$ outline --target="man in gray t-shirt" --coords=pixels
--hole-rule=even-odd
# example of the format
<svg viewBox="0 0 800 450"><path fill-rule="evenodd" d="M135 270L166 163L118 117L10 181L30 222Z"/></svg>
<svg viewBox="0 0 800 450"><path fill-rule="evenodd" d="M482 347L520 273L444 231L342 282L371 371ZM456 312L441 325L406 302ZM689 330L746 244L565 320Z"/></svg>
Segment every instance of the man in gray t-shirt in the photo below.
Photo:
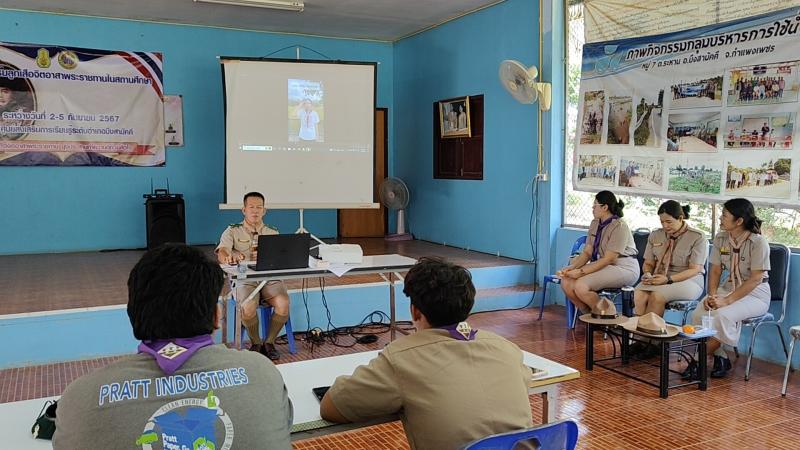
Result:
<svg viewBox="0 0 800 450"><path fill-rule="evenodd" d="M76 380L68 386L58 404L53 449L112 448L175 449L291 449L290 434L292 408L281 375L270 361L255 353L228 349L221 345L214 345L210 335L218 326L219 310L217 299L224 280L218 265L205 257L201 251L184 245L166 245L145 254L133 270L128 281L129 293L128 312L135 336L142 340L138 354L126 357Z"/></svg>

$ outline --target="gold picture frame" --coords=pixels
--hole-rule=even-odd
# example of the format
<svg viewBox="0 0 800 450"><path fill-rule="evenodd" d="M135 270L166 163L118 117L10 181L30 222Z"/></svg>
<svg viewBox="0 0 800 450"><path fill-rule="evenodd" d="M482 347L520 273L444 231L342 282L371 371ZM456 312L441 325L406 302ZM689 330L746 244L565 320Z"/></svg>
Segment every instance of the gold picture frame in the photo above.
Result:
<svg viewBox="0 0 800 450"><path fill-rule="evenodd" d="M451 99L439 101L439 111L440 133L442 138L448 138L471 137L469 96L465 96Z"/></svg>

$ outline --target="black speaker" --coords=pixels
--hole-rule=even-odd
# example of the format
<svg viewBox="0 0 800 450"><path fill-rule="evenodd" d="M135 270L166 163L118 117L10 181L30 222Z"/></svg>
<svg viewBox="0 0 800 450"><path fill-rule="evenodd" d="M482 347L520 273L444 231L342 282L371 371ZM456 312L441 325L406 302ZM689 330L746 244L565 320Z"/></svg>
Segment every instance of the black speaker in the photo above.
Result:
<svg viewBox="0 0 800 450"><path fill-rule="evenodd" d="M185 230L185 208L184 201L181 194L160 194L158 192L154 195L145 195L147 242L147 248L152 249L164 243L186 243Z"/></svg>

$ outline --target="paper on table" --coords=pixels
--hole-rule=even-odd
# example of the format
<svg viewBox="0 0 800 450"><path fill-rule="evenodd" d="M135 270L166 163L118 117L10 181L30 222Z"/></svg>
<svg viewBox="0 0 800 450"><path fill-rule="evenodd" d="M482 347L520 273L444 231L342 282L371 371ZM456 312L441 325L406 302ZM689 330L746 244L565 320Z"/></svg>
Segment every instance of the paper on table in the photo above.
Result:
<svg viewBox="0 0 800 450"><path fill-rule="evenodd" d="M309 256L309 267L312 268L327 269L336 276L340 277L352 269L358 266L358 264L350 264L338 263L334 264L327 261L317 259Z"/></svg>

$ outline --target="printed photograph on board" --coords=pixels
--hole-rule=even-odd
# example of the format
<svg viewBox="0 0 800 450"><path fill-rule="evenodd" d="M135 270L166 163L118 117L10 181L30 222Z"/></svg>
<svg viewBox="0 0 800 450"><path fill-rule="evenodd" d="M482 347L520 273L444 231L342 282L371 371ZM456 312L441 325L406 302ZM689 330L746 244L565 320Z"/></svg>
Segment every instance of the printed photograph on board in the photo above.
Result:
<svg viewBox="0 0 800 450"><path fill-rule="evenodd" d="M615 157L606 155L579 155L577 177L579 185L590 186L615 186L614 180L617 169Z"/></svg>
<svg viewBox="0 0 800 450"><path fill-rule="evenodd" d="M600 144L604 120L605 96L605 91L589 91L584 93L583 112L581 127L581 133L580 144Z"/></svg>
<svg viewBox="0 0 800 450"><path fill-rule="evenodd" d="M632 98L629 96L611 96L609 99L609 110L608 129L606 143L613 144L628 145L630 141L630 129L632 114Z"/></svg>
<svg viewBox="0 0 800 450"><path fill-rule="evenodd" d="M677 109L703 107L720 107L722 103L723 79L722 75L712 77L689 80L681 80L671 86L672 100L671 105L671 109Z"/></svg>
<svg viewBox="0 0 800 450"><path fill-rule="evenodd" d="M636 122L634 126L634 145L655 148L662 148L662 143L661 132L663 120L663 100L664 90L660 90L657 95L651 96L644 93L640 95L638 103L636 106Z"/></svg>
<svg viewBox="0 0 800 450"><path fill-rule="evenodd" d="M685 192L703 194L719 194L721 190L722 178L722 165L720 161L709 158L682 157L680 158L670 159L668 164L668 191L675 192Z"/></svg>
<svg viewBox="0 0 800 450"><path fill-rule="evenodd" d="M729 149L778 150L785 150L792 149L795 117L795 113L768 113L744 115L731 115L727 116L724 143L724 148Z"/></svg>
<svg viewBox="0 0 800 450"><path fill-rule="evenodd" d="M729 70L729 83L727 95L727 106L742 106L765 105L780 103L798 102L798 90L800 90L798 75L798 61L791 61L768 64L756 65L736 68Z"/></svg>
<svg viewBox="0 0 800 450"><path fill-rule="evenodd" d="M667 136L667 151L674 152L717 152L717 139L720 123L720 114L717 110L710 112L669 114Z"/></svg>
<svg viewBox="0 0 800 450"><path fill-rule="evenodd" d="M756 162L750 159L746 161L740 161L732 160L727 162L725 195L747 197L782 198L788 198L790 194L790 183L791 159L785 158L778 159L766 158Z"/></svg>
<svg viewBox="0 0 800 450"><path fill-rule="evenodd" d="M623 156L620 161L618 179L618 185L622 187L626 187L651 190L659 190L663 188L663 174L664 160L660 158L655 158L631 156Z"/></svg>

